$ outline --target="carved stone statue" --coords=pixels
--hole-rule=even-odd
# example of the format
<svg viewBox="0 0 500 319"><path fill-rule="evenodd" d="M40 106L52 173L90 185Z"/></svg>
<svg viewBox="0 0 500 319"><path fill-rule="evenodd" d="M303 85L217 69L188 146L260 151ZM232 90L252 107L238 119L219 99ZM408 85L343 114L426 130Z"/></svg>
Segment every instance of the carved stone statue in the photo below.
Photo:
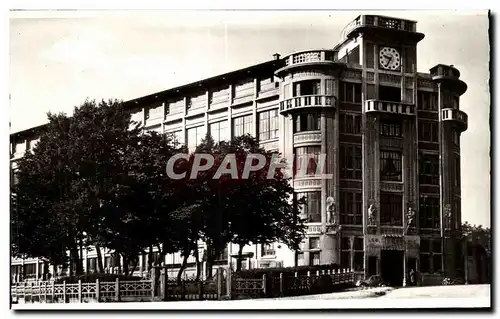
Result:
<svg viewBox="0 0 500 319"><path fill-rule="evenodd" d="M376 224L376 209L374 205L372 203L369 207L368 212L368 217L369 225L371 226L375 226Z"/></svg>
<svg viewBox="0 0 500 319"><path fill-rule="evenodd" d="M413 208L409 207L407 217L407 229L411 227L413 227L413 224L412 226L415 216L415 212L411 209Z"/></svg>
<svg viewBox="0 0 500 319"><path fill-rule="evenodd" d="M336 209L335 200L332 198L334 197L328 197L326 201L327 205L327 223L330 224L336 225L337 223Z"/></svg>

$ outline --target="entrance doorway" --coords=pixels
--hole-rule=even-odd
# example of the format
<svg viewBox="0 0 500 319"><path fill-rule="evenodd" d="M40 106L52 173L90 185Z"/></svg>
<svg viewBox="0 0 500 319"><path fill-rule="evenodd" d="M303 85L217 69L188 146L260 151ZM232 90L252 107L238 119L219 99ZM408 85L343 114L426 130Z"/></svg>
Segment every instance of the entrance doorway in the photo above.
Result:
<svg viewBox="0 0 500 319"><path fill-rule="evenodd" d="M389 285L393 287L397 287L402 286L403 282L404 270L404 251L394 250L381 250L381 276Z"/></svg>

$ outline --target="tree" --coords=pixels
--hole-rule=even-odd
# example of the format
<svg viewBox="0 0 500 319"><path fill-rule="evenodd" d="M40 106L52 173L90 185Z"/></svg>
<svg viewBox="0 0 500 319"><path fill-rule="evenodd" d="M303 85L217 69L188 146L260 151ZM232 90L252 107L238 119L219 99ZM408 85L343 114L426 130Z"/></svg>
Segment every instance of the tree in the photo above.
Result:
<svg viewBox="0 0 500 319"><path fill-rule="evenodd" d="M239 245L237 269L241 268L242 247L251 243L267 243L279 241L296 250L304 235L304 223L298 216L297 206L303 202L295 200L293 196L293 189L282 171L278 170L274 173L273 178L267 178L269 168L273 154L260 148L255 138L248 135L234 138L231 142L223 142L215 145L209 135L197 149L197 153L208 153L214 157L214 164L210 169L198 173L195 179L189 181L191 187L190 200L199 202L203 220L201 232L201 237L207 244L208 250L207 262L209 271L215 258L231 242ZM265 159L265 164L263 168L249 174L248 178L242 177L246 161L250 154L261 154ZM228 174L223 174L218 178L214 178L221 167L229 167L236 164L237 174L233 177ZM234 155L235 162L230 163L223 161L229 157ZM190 165L193 165L193 156L190 160ZM185 175L190 176L191 170ZM206 161L200 162L203 166Z"/></svg>
<svg viewBox="0 0 500 319"><path fill-rule="evenodd" d="M472 225L467 222L462 224L462 236L464 237L474 244L478 244L484 247L487 252L492 252L491 247L491 229L487 227Z"/></svg>
<svg viewBox="0 0 500 319"><path fill-rule="evenodd" d="M71 268L74 263L78 274L82 271L81 259L78 255L78 246L85 239L87 243L95 245L99 253L101 244L112 249L123 256L126 262L133 259L147 247L161 243L166 247L173 247L168 242L168 199L174 197L164 173L166 159L178 150L173 147L170 138L153 133L143 134L139 124L130 122L130 115L119 101L103 101L98 104L94 101L86 101L79 107L75 108L73 116L69 117L64 114L48 114L49 122L32 154L28 154L19 161L18 184L13 187L12 193L16 194L16 209L12 211L13 253L18 256L45 257L55 264L66 264L66 251L70 250ZM99 267L102 272L102 259Z"/></svg>

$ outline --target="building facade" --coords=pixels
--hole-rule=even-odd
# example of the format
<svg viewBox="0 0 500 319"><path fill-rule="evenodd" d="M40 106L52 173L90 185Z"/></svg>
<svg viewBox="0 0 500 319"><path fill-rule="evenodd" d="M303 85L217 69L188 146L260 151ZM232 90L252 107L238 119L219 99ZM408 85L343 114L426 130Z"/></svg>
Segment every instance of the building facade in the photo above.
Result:
<svg viewBox="0 0 500 319"><path fill-rule="evenodd" d="M299 251L292 251L278 243L267 246L249 246L244 249L249 257L245 267L265 267L336 263L342 267L354 269L361 278L378 273L393 285L404 284L411 269L426 275L463 276L464 262L460 241L461 215L460 182L460 136L467 128L467 116L460 108L459 98L468 88L460 78L460 72L453 66L438 64L427 73L417 72L417 45L425 36L416 29L417 22L382 16L360 15L342 30L340 42L333 48L296 52L283 57L277 54L270 61L201 81L125 102L132 114L132 120L141 122L145 129L171 134L193 151L208 131L216 142L247 133L254 135L266 149L319 161L320 154L326 154L326 169L334 178L320 178L308 167L305 175L292 179L297 196L305 196L308 202L302 209L302 216L307 219L307 235ZM12 163L37 142L36 129L11 134ZM167 256L166 264L180 265L180 256ZM140 270L148 263L140 259ZM13 260L13 266L27 261ZM35 278L41 272L36 265Z"/></svg>

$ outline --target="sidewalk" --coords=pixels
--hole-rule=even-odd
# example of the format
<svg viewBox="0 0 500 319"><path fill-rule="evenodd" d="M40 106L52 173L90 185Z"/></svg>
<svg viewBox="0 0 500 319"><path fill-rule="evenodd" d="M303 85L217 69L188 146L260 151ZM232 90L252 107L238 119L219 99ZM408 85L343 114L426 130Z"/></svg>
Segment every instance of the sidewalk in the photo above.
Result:
<svg viewBox="0 0 500 319"><path fill-rule="evenodd" d="M269 300L331 300L352 299L356 299L373 298L382 296L394 290L394 288L388 287L376 287L378 288L359 289L343 292L339 292L324 294L310 295L296 296L292 297L272 298L267 299Z"/></svg>

